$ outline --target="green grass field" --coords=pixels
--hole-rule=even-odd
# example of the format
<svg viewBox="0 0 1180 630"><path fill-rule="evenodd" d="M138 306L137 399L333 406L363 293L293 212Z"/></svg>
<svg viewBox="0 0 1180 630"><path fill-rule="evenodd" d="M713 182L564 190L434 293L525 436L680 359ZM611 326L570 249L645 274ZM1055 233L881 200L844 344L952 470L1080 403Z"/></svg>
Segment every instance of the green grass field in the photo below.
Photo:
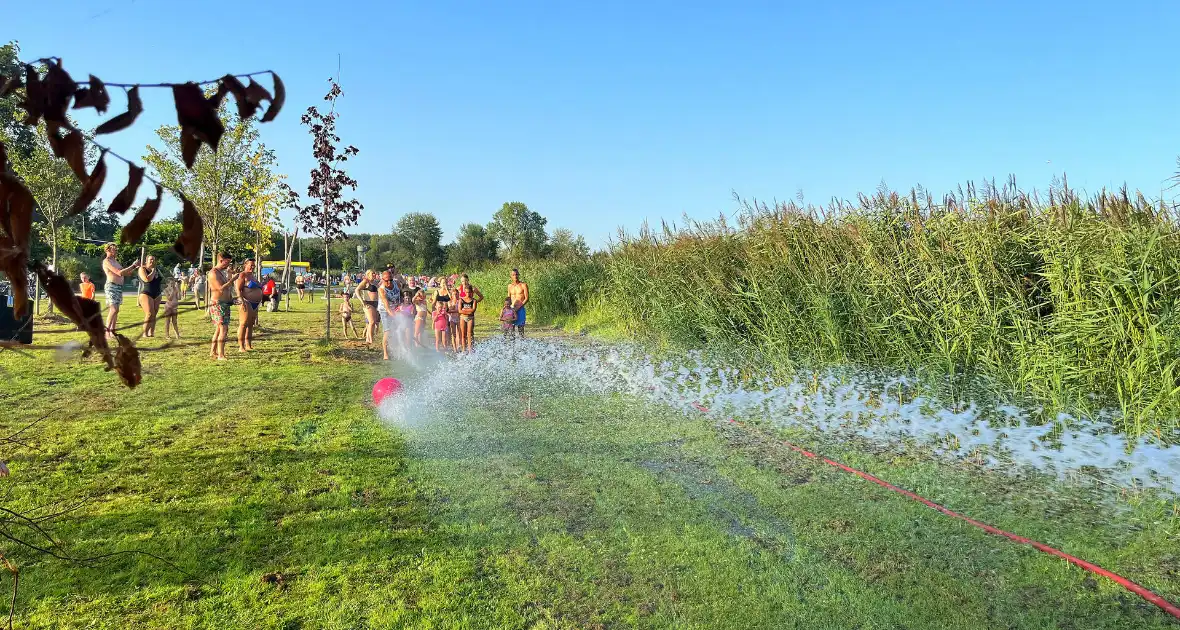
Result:
<svg viewBox="0 0 1180 630"><path fill-rule="evenodd" d="M213 364L204 343L143 353L144 384L130 392L93 360L54 361L53 352L0 352L4 434L47 416L25 434L29 445L5 444L7 508L36 516L74 508L46 522L65 555L79 557L139 550L171 561L127 553L87 565L51 558L11 544L0 548L22 570L16 624L35 628L995 628L1166 628L1175 621L1136 596L1052 557L980 532L846 474L817 467L763 435L680 415L621 397L541 396L528 388L456 404L457 413L419 430L382 424L366 400L375 377L408 374L409 367L383 364L356 342L319 343L323 303L291 313L263 313L257 352ZM1100 503L1089 490L996 476L907 456L828 445L824 451L981 519L1060 547L1180 601L1180 519L1172 504L1136 496ZM207 341L209 323L190 312L181 319L185 341ZM10 518L4 531L36 541L36 533ZM520 397L531 395L538 419L520 418ZM38 344L77 338L70 334L38 336ZM463 396L463 392L411 392L407 396ZM0 588L11 588L11 577L0 572ZM159 339L141 341L144 350L162 345Z"/></svg>

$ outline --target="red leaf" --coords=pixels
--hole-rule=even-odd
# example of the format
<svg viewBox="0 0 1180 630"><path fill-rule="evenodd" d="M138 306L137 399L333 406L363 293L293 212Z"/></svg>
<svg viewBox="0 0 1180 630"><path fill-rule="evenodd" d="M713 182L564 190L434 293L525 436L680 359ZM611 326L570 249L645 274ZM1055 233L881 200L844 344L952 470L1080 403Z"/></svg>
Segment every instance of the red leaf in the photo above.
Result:
<svg viewBox="0 0 1180 630"><path fill-rule="evenodd" d="M127 94L128 102L128 107L126 112L122 113L98 126L95 131L96 135L111 133L119 131L128 127L133 124L137 117L143 110L142 103L138 94L138 85L130 89Z"/></svg>
<svg viewBox="0 0 1180 630"><path fill-rule="evenodd" d="M0 76L0 99L8 96L23 85L19 75L19 72L10 77L4 77Z"/></svg>
<svg viewBox="0 0 1180 630"><path fill-rule="evenodd" d="M260 121L263 122L269 122L275 119L280 111L285 101L285 87L277 73L272 72L274 95L270 105Z"/></svg>
<svg viewBox="0 0 1180 630"><path fill-rule="evenodd" d="M80 181L85 182L88 177L85 163L83 137L77 129L71 129L69 133L62 137L57 134L60 127L57 123L47 122L47 133L48 141L55 156L64 159L71 168Z"/></svg>
<svg viewBox="0 0 1180 630"><path fill-rule="evenodd" d="M145 169L133 164L129 164L129 170L128 181L126 185L114 199L108 209L108 213L115 214L124 214L131 206L144 177Z"/></svg>
<svg viewBox="0 0 1180 630"><path fill-rule="evenodd" d="M132 243L140 239L146 231L159 208L162 198L162 187L157 184L156 189L156 197L145 201L144 205L122 229L119 241L123 244Z"/></svg>
<svg viewBox="0 0 1180 630"><path fill-rule="evenodd" d="M199 250L203 236L203 222L193 203L181 193L181 199L183 203L182 220L182 231L174 245L174 250L181 256L191 262L196 262L199 254Z"/></svg>
<svg viewBox="0 0 1180 630"><path fill-rule="evenodd" d="M44 100L42 114L46 121L54 122L68 126L69 122L66 117L66 112L78 86L66 71L61 67L60 63L50 60L47 67L47 71L43 81L43 92Z"/></svg>
<svg viewBox="0 0 1180 630"><path fill-rule="evenodd" d="M194 163L201 146L201 141L194 135L187 133L182 128L180 138L183 160L187 168L191 169Z"/></svg>
<svg viewBox="0 0 1180 630"><path fill-rule="evenodd" d="M227 92L233 94L238 108L239 118L244 119L250 117L253 113L254 109L250 109L246 89L237 78L232 75L227 74L219 80L219 93L223 94Z"/></svg>
<svg viewBox="0 0 1180 630"><path fill-rule="evenodd" d="M190 135L207 144L216 152L224 128L217 114L217 109L206 99L202 90L197 84L191 82L173 86L173 92L178 121L181 127L181 135Z"/></svg>
<svg viewBox="0 0 1180 630"><path fill-rule="evenodd" d="M31 227L34 203L32 195L16 175L9 171L0 172L0 269L9 279L12 289L14 313L22 313L27 303L28 293L27 270L29 246L29 234Z"/></svg>
<svg viewBox="0 0 1180 630"><path fill-rule="evenodd" d="M239 110L240 116L244 119L252 116L261 105L262 101L273 101L269 92L260 84L256 82L251 78L249 83L245 89L245 95L246 105L244 109L242 102L239 100Z"/></svg>
<svg viewBox="0 0 1180 630"><path fill-rule="evenodd" d="M68 214L66 218L75 216L85 211L96 198L105 180L106 172L105 157L106 153L105 149L100 155L98 160L93 170L88 178L84 182L82 190Z"/></svg>
<svg viewBox="0 0 1180 630"><path fill-rule="evenodd" d="M25 97L19 105L26 113L25 124L35 126L41 119L45 100L44 96L45 90L37 70L31 65L25 64Z"/></svg>
<svg viewBox="0 0 1180 630"><path fill-rule="evenodd" d="M142 381L141 364L139 354L133 342L120 333L115 335L118 344L114 358L114 368L126 386L133 389Z"/></svg>
<svg viewBox="0 0 1180 630"><path fill-rule="evenodd" d="M73 109L79 109L87 107L92 107L99 113L105 113L110 102L109 96L102 81L93 75L89 75L89 86L81 88L75 93L75 101Z"/></svg>

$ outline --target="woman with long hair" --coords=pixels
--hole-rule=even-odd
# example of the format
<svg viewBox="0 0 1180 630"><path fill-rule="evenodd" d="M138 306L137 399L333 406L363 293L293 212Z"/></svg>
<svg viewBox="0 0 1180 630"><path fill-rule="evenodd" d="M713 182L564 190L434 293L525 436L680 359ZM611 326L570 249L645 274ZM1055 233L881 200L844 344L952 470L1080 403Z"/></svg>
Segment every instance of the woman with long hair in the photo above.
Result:
<svg viewBox="0 0 1180 630"><path fill-rule="evenodd" d="M143 283L143 287L138 297L139 304L144 313L143 332L143 337L153 337L162 295L162 277L159 270L156 266L155 256L148 255L143 266L138 269L139 278Z"/></svg>
<svg viewBox="0 0 1180 630"><path fill-rule="evenodd" d="M375 270L369 268L355 288L354 295L361 302L365 314L366 322L364 337L366 343L372 345L376 333L376 329L379 318L378 309L378 293L380 289Z"/></svg>
<svg viewBox="0 0 1180 630"><path fill-rule="evenodd" d="M483 296L479 289L471 284L468 276L465 272L461 277L459 288L457 292L460 319L459 326L460 347L469 352L473 349L474 342L475 316L478 304L483 300Z"/></svg>

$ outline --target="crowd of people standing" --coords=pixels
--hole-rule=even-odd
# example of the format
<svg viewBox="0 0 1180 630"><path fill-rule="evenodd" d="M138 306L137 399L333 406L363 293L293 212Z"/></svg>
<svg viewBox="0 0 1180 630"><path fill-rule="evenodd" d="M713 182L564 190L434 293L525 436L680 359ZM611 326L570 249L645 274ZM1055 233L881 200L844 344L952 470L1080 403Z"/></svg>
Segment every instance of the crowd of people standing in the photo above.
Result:
<svg viewBox="0 0 1180 630"><path fill-rule="evenodd" d="M379 273L371 269L360 275L342 274L339 313L343 336L352 335L372 347L380 337L384 360L427 346L433 332L434 350L440 353L471 351L475 343L475 314L486 296L465 274L431 277L399 274L391 264ZM163 305L167 338L181 337L177 321L179 304L192 292L193 306L201 310L203 301L214 327L210 347L210 358L223 361L235 304L238 315L237 335L239 352L253 351L253 335L260 309L265 302L268 310L276 310L283 291L272 274L258 279L255 260L247 258L240 268L231 268L233 257L221 251L213 267L205 274L197 266L186 272L177 263L170 279L165 278L153 255L125 267L118 262L116 244L106 244L102 266L106 280L104 290L107 306L107 336L116 334L126 278L136 275L141 284L137 300L143 313L142 336L154 337L160 309ZM499 320L504 335L524 335L529 290L516 268L512 270ZM299 274L293 279L300 298L311 295L311 274ZM365 319L364 334L359 334L353 321L353 300L359 300ZM95 285L84 272L80 284L81 297L94 299Z"/></svg>
<svg viewBox="0 0 1180 630"><path fill-rule="evenodd" d="M371 345L375 343L379 326L384 359L389 361L391 351L409 352L414 348L424 348L429 341L422 338L433 332L435 351L440 353L470 351L475 344L475 316L480 304L485 298L483 292L471 283L468 274L431 277L421 277L400 274L391 266L379 273L370 269L358 280L354 290L341 292L342 301L340 312L342 331L347 336L350 329L354 333L352 299L357 299L361 304L365 317L364 341ZM505 334L523 335L526 321L526 305L529 298L527 284L521 281L517 270L513 270L501 322ZM504 318L505 311L511 311L511 320Z"/></svg>

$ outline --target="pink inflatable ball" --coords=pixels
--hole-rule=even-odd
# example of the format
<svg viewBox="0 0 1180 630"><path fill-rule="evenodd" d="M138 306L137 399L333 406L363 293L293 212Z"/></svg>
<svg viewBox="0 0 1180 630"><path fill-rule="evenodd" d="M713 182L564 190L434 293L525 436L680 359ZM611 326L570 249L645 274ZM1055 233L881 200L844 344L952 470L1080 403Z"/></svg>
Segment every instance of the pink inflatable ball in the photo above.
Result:
<svg viewBox="0 0 1180 630"><path fill-rule="evenodd" d="M396 378L389 377L378 380L374 385L372 391L372 399L375 406L379 406L388 396L396 394L401 390L402 386L401 382Z"/></svg>

